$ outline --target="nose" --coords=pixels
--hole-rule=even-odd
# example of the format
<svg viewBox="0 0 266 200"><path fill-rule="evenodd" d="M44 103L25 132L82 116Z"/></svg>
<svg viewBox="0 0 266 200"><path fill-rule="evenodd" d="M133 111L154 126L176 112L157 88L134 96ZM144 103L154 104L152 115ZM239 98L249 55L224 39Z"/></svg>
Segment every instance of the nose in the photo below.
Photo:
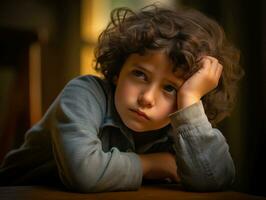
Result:
<svg viewBox="0 0 266 200"><path fill-rule="evenodd" d="M155 103L156 93L156 88L154 87L149 87L142 91L138 98L138 103L140 107L144 107L149 108L153 107Z"/></svg>

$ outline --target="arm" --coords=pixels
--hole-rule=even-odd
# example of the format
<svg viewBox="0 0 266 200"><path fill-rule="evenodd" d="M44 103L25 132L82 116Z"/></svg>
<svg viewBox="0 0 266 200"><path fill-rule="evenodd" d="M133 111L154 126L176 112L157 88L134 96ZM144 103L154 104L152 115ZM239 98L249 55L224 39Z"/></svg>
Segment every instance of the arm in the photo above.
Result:
<svg viewBox="0 0 266 200"><path fill-rule="evenodd" d="M235 174L235 170L233 161L229 152L229 148L224 137L218 129L213 129L206 116L201 101L194 104L171 115L171 121L173 128L174 147L176 152L176 159L181 179L181 182L187 189L197 191L212 191L221 190L232 184Z"/></svg>
<svg viewBox="0 0 266 200"><path fill-rule="evenodd" d="M222 67L215 58L207 56L200 61L201 68L182 85L177 95L177 101L178 111L170 116L172 125L174 130L173 136L174 136L177 164L180 170L181 182L189 189L200 191L220 190L231 184L234 178L235 171L233 162L229 152L229 149L225 139L219 130L212 128L206 116L200 98L216 87L222 72Z"/></svg>
<svg viewBox="0 0 266 200"><path fill-rule="evenodd" d="M47 125L51 132L53 145L53 150L61 180L70 189L82 192L95 192L121 190L135 190L140 187L142 179L142 172L140 160L137 154L120 152L117 148L113 148L108 152L103 152L101 142L97 135L99 131L99 128L105 114L106 107L105 106L106 102L103 90L99 84L93 79L87 80L85 78L72 81L67 85L55 103L49 114Z"/></svg>

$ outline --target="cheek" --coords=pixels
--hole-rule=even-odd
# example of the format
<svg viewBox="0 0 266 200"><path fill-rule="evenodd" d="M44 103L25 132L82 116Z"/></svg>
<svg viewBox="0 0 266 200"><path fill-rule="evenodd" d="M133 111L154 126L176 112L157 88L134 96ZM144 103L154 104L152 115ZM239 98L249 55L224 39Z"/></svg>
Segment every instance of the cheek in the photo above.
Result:
<svg viewBox="0 0 266 200"><path fill-rule="evenodd" d="M130 81L123 81L122 83L117 86L116 91L116 96L118 101L128 101L126 102L130 101L130 102L134 100L136 98L137 98L138 91L137 87L135 87L132 83L131 85Z"/></svg>
<svg viewBox="0 0 266 200"><path fill-rule="evenodd" d="M175 99L166 99L162 100L159 108L157 109L161 110L157 112L161 113L162 118L163 117L167 117L168 119L168 115L176 111L177 109L177 105Z"/></svg>

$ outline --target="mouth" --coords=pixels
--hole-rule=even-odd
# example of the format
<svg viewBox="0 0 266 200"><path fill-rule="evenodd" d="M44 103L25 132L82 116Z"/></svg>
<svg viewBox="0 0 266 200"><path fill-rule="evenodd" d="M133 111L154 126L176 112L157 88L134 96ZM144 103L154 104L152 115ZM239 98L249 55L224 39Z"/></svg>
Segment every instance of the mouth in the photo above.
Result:
<svg viewBox="0 0 266 200"><path fill-rule="evenodd" d="M150 118L143 112L137 109L131 109L129 110L144 118L147 120L150 120Z"/></svg>

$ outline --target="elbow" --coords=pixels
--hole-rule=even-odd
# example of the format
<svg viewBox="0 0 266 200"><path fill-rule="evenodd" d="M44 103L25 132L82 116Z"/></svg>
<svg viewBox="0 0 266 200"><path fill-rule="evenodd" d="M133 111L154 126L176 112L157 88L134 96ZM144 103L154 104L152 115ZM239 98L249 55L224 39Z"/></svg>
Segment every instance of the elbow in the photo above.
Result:
<svg viewBox="0 0 266 200"><path fill-rule="evenodd" d="M235 179L235 171L233 170L229 172L228 171L224 174L219 175L221 176L214 175L202 176L192 177L194 178L188 177L183 177L182 180L182 184L186 190L197 192L209 192L222 191L230 188L232 185Z"/></svg>
<svg viewBox="0 0 266 200"><path fill-rule="evenodd" d="M85 178L80 176L67 174L65 173L61 173L60 176L61 181L65 187L71 191L82 193L86 193L101 192L98 187L98 190L96 186L97 185L97 181L94 180L96 180L95 177L93 177L85 179Z"/></svg>
<svg viewBox="0 0 266 200"><path fill-rule="evenodd" d="M65 187L70 190L74 192L84 193L88 193L101 192L101 191L96 189L95 184L89 183L87 184L83 182L85 181L75 180L64 180L61 178L62 181Z"/></svg>
<svg viewBox="0 0 266 200"><path fill-rule="evenodd" d="M217 182L213 181L209 181L203 180L199 182L198 181L190 182L183 182L183 184L186 190L196 192L211 192L222 191L228 188L229 185L227 184L221 184Z"/></svg>
<svg viewBox="0 0 266 200"><path fill-rule="evenodd" d="M210 192L221 191L226 189L228 185L226 184L220 184L220 183L213 181L204 180L200 181L196 181L190 182L183 181L183 186L184 186L186 190L196 192Z"/></svg>

